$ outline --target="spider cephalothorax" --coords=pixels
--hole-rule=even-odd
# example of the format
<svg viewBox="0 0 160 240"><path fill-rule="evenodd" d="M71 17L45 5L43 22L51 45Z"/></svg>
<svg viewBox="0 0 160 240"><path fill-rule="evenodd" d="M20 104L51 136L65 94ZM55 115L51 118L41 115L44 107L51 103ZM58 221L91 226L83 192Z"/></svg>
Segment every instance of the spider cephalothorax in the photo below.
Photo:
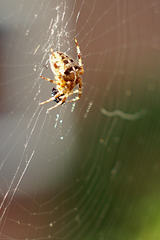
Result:
<svg viewBox="0 0 160 240"><path fill-rule="evenodd" d="M76 39L75 37L75 42L77 47L78 61L78 63L71 58L67 55L61 52L53 52L53 49L51 49L50 62L50 66L52 71L55 75L55 80L54 80L40 76L42 78L48 81L57 85L57 87L52 89L52 97L47 100L43 102L39 103L41 105L49 102L54 100L57 104L54 106L48 109L48 111L49 111L63 104L69 96L75 93L79 93L77 97L71 100L67 101L68 102L72 102L77 100L81 97L82 91L82 78L80 77L84 72L81 56L80 48ZM73 92L74 87L78 84L79 85L78 89L74 91Z"/></svg>

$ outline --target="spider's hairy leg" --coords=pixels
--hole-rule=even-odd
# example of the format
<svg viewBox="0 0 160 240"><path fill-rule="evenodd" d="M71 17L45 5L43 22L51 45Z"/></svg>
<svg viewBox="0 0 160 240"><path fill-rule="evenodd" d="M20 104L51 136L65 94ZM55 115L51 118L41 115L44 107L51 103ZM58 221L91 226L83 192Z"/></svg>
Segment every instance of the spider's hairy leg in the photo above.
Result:
<svg viewBox="0 0 160 240"><path fill-rule="evenodd" d="M78 78L79 88L79 99L81 97L82 93L82 78L80 77Z"/></svg>
<svg viewBox="0 0 160 240"><path fill-rule="evenodd" d="M63 104L65 101L67 97L64 97L63 99L54 106L46 110L49 111Z"/></svg>
<svg viewBox="0 0 160 240"><path fill-rule="evenodd" d="M57 84L57 81L51 79L41 76L40 77L40 78L45 79L45 80L50 82L53 83Z"/></svg>
<svg viewBox="0 0 160 240"><path fill-rule="evenodd" d="M62 92L58 92L57 94L47 100L43 102L39 103L39 105L41 105L45 104L54 100L62 95Z"/></svg>
<svg viewBox="0 0 160 240"><path fill-rule="evenodd" d="M77 49L78 59L79 66L82 66L82 61L80 47L79 46L76 38L74 38L74 40L76 44Z"/></svg>

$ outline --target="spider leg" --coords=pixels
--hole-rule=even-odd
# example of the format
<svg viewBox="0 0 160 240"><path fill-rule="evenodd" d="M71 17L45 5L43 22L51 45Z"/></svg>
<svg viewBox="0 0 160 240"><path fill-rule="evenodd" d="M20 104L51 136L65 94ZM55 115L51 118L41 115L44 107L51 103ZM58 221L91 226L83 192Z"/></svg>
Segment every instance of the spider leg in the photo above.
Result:
<svg viewBox="0 0 160 240"><path fill-rule="evenodd" d="M79 93L79 90L78 89L69 94L70 95L77 93Z"/></svg>
<svg viewBox="0 0 160 240"><path fill-rule="evenodd" d="M66 102L74 102L80 99L78 98L80 97L77 97L73 99Z"/></svg>
<svg viewBox="0 0 160 240"><path fill-rule="evenodd" d="M47 100L43 102L39 103L39 105L42 105L54 100L62 95L62 92L58 92L57 94ZM61 101L60 100L60 102L61 102Z"/></svg>
<svg viewBox="0 0 160 240"><path fill-rule="evenodd" d="M45 79L45 80L50 82L53 83L58 84L57 81L51 79L41 76L40 77L40 78Z"/></svg>
<svg viewBox="0 0 160 240"><path fill-rule="evenodd" d="M79 71L79 73L81 76L84 72L82 61L81 53L80 48L79 46L76 38L74 38L76 44L78 57L78 61L80 68L81 66L81 71Z"/></svg>
<svg viewBox="0 0 160 240"><path fill-rule="evenodd" d="M79 46L76 38L74 38L76 44L78 57L79 66L82 66L82 61L80 47Z"/></svg>
<svg viewBox="0 0 160 240"><path fill-rule="evenodd" d="M54 106L46 110L49 111L63 104L65 101L67 97L64 97L63 99Z"/></svg>
<svg viewBox="0 0 160 240"><path fill-rule="evenodd" d="M82 93L82 79L83 78L79 77L77 82L79 83L79 90L78 88L79 92L79 99L81 97Z"/></svg>
<svg viewBox="0 0 160 240"><path fill-rule="evenodd" d="M80 76L77 80L77 84L79 84L79 86L78 90L76 90L69 95L71 95L78 92L79 93L78 97L75 98L71 100L67 101L68 102L73 102L78 100L78 98L79 100L82 94L82 80Z"/></svg>

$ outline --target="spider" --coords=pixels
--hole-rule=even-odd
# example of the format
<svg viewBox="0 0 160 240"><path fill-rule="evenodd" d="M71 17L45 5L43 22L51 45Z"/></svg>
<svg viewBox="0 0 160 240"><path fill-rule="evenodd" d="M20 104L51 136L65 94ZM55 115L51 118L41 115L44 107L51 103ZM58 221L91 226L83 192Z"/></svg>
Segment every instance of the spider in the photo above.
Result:
<svg viewBox="0 0 160 240"><path fill-rule="evenodd" d="M50 66L52 71L55 75L55 80L54 80L41 76L39 76L47 81L48 81L57 85L56 88L53 88L51 93L52 97L45 101L38 104L41 105L54 101L58 104L46 110L49 111L63 104L69 96L73 94L78 93L77 97L71 100L67 101L68 102L73 102L81 98L82 92L82 78L80 77L84 72L81 56L80 48L79 46L76 38L74 38L74 40L76 44L78 59L78 64L71 58L67 55L61 52L53 52L53 49L51 48L50 62ZM78 89L74 91L73 92L74 87L78 84L79 85Z"/></svg>

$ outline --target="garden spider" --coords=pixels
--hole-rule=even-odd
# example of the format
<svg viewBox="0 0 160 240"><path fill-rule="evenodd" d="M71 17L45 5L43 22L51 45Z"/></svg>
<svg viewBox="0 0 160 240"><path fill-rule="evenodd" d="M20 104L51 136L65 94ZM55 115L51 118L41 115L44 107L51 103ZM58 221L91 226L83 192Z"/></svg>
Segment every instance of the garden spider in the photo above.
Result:
<svg viewBox="0 0 160 240"><path fill-rule="evenodd" d="M77 100L81 97L82 91L82 78L80 77L84 72L81 56L80 48L79 46L76 38L74 38L76 44L78 59L78 64L71 58L67 55L61 52L53 52L53 50L51 47L51 53L49 61L50 61L50 66L52 71L55 75L55 80L54 80L41 76L39 76L47 81L48 81L57 85L56 88L52 88L52 97L47 100L43 102L39 103L39 105L42 105L51 101L54 101L58 104L46 110L49 111L63 104L69 96L75 93L79 93L77 97L71 100L67 101L68 102L73 102ZM78 89L74 91L73 92L74 87L78 84L79 85Z"/></svg>

